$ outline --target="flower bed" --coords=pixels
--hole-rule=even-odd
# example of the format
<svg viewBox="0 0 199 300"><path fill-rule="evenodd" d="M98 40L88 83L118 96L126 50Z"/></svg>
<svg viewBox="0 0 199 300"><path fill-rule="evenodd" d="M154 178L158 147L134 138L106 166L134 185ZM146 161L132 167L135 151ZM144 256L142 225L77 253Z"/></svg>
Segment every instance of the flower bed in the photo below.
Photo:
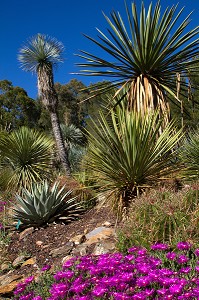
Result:
<svg viewBox="0 0 199 300"><path fill-rule="evenodd" d="M91 256L75 257L65 262L61 270L56 271L54 275L49 273L50 266L44 266L42 270L43 274L37 283L34 280L34 276L27 278L23 283L19 283L14 293L15 299L26 300L40 300L45 299L52 300L71 299L78 300L113 299L117 300L140 299L199 299L199 261L196 260L199 256L199 249L193 250L191 246L188 242L178 242L176 249L170 249L167 244L157 243L151 246L151 251L136 246L129 249L127 255L122 255L121 253L107 254L96 256Z"/></svg>

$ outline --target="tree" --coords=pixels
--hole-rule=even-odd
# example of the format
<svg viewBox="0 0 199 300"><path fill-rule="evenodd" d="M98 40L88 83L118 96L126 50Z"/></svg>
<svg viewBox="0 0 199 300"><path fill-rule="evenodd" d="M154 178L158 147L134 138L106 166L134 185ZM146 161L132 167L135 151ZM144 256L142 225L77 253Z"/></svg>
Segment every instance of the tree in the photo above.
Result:
<svg viewBox="0 0 199 300"><path fill-rule="evenodd" d="M86 61L78 64L82 70L79 74L94 76L106 76L113 79L113 86L119 87L125 90L128 97L128 104L129 108L137 111L141 111L143 116L148 109L152 110L159 108L160 114L165 116L165 123L167 123L170 114L169 112L168 97L178 105L181 105L176 95L176 74L180 73L181 77L185 77L187 69L192 70L193 77L199 70L195 67L193 59L199 51L199 40L197 36L199 32L199 26L187 32L187 28L190 22L188 15L177 28L176 24L182 15L183 9L176 13L177 5L166 9L161 17L161 11L160 0L153 9L151 3L146 14L143 2L141 7L140 16L138 15L136 5L132 2L131 13L126 4L126 9L128 24L128 29L119 13L113 11L110 18L104 15L110 27L108 31L109 36L98 30L100 35L98 40L86 35L87 38L101 48L113 60L109 60L83 50L77 55ZM105 85L101 85L98 90L102 92L110 88ZM185 80L184 90L189 86Z"/></svg>
<svg viewBox="0 0 199 300"><path fill-rule="evenodd" d="M61 122L66 124L69 125L73 124L77 127L81 127L85 114L86 107L87 105L87 101L84 102L85 99L88 98L88 93L87 88L82 82L77 80L78 79L72 79L71 81L66 84L62 85L63 84L57 83L56 82L55 87L59 100L58 111L60 118Z"/></svg>
<svg viewBox="0 0 199 300"><path fill-rule="evenodd" d="M67 175L71 176L70 163L69 165L68 155L64 148L64 144L57 112L58 99L56 91L55 92L53 73L53 69L58 63L63 61L62 55L64 49L63 45L54 38L47 36L48 35L37 34L28 41L26 46L22 47L20 50L18 58L21 63L22 68L26 71L30 71L37 74L38 84L38 92L44 106L49 112L51 120L52 128L56 143L60 158Z"/></svg>
<svg viewBox="0 0 199 300"><path fill-rule="evenodd" d="M23 88L19 87L14 87L11 81L5 80L1 80L0 83L0 126L1 130L5 130L9 131L20 127L21 126L36 127L37 122L40 114L38 109L37 102L32 99L28 97L27 92Z"/></svg>

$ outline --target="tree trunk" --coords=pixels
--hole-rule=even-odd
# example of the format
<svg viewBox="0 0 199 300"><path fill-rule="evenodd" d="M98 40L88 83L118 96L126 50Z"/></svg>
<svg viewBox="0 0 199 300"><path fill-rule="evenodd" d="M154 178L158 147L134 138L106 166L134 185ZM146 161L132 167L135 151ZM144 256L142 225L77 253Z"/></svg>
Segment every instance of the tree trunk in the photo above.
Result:
<svg viewBox="0 0 199 300"><path fill-rule="evenodd" d="M62 135L59 123L58 117L56 111L50 111L50 113L52 128L53 132L57 147L58 153L59 151L59 156L61 160L63 166L68 176L71 176L71 170L69 161L68 156L68 154L65 149Z"/></svg>

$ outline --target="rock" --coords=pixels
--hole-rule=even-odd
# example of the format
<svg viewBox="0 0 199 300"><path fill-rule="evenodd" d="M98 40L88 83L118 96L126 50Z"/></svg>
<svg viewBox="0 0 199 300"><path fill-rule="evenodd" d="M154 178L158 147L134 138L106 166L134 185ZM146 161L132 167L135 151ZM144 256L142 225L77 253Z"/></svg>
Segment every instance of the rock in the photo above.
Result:
<svg viewBox="0 0 199 300"><path fill-rule="evenodd" d="M113 225L109 222L107 221L103 223L102 226L109 227Z"/></svg>
<svg viewBox="0 0 199 300"><path fill-rule="evenodd" d="M87 241L84 243L91 245L91 244L99 242L101 240L109 238L110 236L114 236L115 234L114 229L112 228L108 228L101 226L96 228L87 234L86 233L86 237Z"/></svg>
<svg viewBox="0 0 199 300"><path fill-rule="evenodd" d="M51 245L46 244L48 245L41 245L42 249L45 249L49 247Z"/></svg>
<svg viewBox="0 0 199 300"><path fill-rule="evenodd" d="M6 274L2 276L0 276L0 286L5 286L13 282L21 280L19 281L21 281L23 277L22 275L14 275L11 273L7 273L9 274Z"/></svg>
<svg viewBox="0 0 199 300"><path fill-rule="evenodd" d="M29 227L31 228L27 228L21 232L19 236L19 240L21 240L25 238L26 236L31 234L32 232L33 234L34 228L35 227Z"/></svg>
<svg viewBox="0 0 199 300"><path fill-rule="evenodd" d="M64 245L64 246L51 250L49 254L53 257L56 257L64 254L65 255L70 254L71 251L74 245L74 243L73 242L69 242Z"/></svg>
<svg viewBox="0 0 199 300"><path fill-rule="evenodd" d="M4 295L12 293L18 284L21 280L17 281L13 281L12 283L0 286L0 295Z"/></svg>
<svg viewBox="0 0 199 300"><path fill-rule="evenodd" d="M10 269L10 267L11 263L7 262L5 262L1 264L0 269L1 271L5 271Z"/></svg>
<svg viewBox="0 0 199 300"><path fill-rule="evenodd" d="M87 255L88 251L88 245L85 243L78 245L76 248L75 247L71 253L73 256L83 256Z"/></svg>
<svg viewBox="0 0 199 300"><path fill-rule="evenodd" d="M86 241L86 237L83 233L83 235L78 235L70 239L70 241L74 243L76 245L82 244L82 243Z"/></svg>
<svg viewBox="0 0 199 300"><path fill-rule="evenodd" d="M85 236L88 232L88 228L85 228L84 231Z"/></svg>
<svg viewBox="0 0 199 300"><path fill-rule="evenodd" d="M34 258L31 258L27 260L24 262L23 261L22 267L28 265L34 265L36 262L36 257L32 257Z"/></svg>
<svg viewBox="0 0 199 300"><path fill-rule="evenodd" d="M36 241L36 245L39 246L40 246L44 243L41 241Z"/></svg>
<svg viewBox="0 0 199 300"><path fill-rule="evenodd" d="M16 267L24 263L25 260L31 256L24 255L20 255L22 256L19 256L13 261L12 266L15 267Z"/></svg>
<svg viewBox="0 0 199 300"><path fill-rule="evenodd" d="M96 244L92 254L95 255L99 255L113 252L115 249L115 243L111 241L104 241L100 242Z"/></svg>

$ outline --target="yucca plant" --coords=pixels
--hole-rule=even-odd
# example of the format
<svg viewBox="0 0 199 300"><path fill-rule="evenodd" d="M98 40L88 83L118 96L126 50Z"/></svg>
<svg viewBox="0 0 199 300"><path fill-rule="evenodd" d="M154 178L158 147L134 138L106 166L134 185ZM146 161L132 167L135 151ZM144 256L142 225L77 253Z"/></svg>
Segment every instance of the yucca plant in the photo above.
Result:
<svg viewBox="0 0 199 300"><path fill-rule="evenodd" d="M36 182L41 181L50 176L51 160L51 155L54 143L52 139L44 134L36 130L25 127L22 127L14 131L9 134L7 133L1 134L0 139L0 150L1 164L0 173L1 175L0 180L0 184L9 189L9 188L16 189L20 191L22 187L28 187L32 182Z"/></svg>
<svg viewBox="0 0 199 300"><path fill-rule="evenodd" d="M183 9L177 11L177 6L172 6L161 13L161 8L160 1L158 1L153 10L152 2L146 11L143 1L139 14L135 3L132 3L130 9L126 6L126 22L119 12L112 11L110 18L104 14L104 16L109 26L107 34L98 29L99 35L97 39L85 35L89 40L99 47L102 52L101 56L82 50L79 56L85 61L77 64L81 68L80 75L97 76L112 78L112 85L122 89L125 87L128 100L129 108L138 111L142 111L143 116L148 109L153 110L159 107L159 114L165 118L165 123L167 123L169 118L169 112L168 97L179 106L180 101L177 96L176 87L176 74L179 73L182 79L186 77L187 70L192 71L190 75L195 76L198 72L195 62L198 62L199 38L198 39L199 27L189 30L188 26L190 22L190 14L181 23L180 19L183 13ZM103 84L98 87L98 92L103 92L112 87ZM185 79L180 91L183 92L188 89L188 83ZM92 90L96 95L96 86L94 85ZM102 57L104 52L106 57ZM108 53L109 60L106 59Z"/></svg>
<svg viewBox="0 0 199 300"><path fill-rule="evenodd" d="M65 146L67 149L69 162L70 162L71 169L73 172L78 170L81 160L84 155L86 151L85 146L84 148L85 143L85 139L81 130L72 124L68 125L64 124L61 124L61 129Z"/></svg>
<svg viewBox="0 0 199 300"><path fill-rule="evenodd" d="M65 187L59 188L59 183L55 182L51 189L49 182L45 181L42 183L32 183L30 190L26 189L23 189L22 196L16 195L17 204L14 208L14 213L13 217L17 222L19 219L22 226L31 226L38 227L43 225L54 221L57 219L61 219L65 222L69 222L76 219L83 211L82 207L77 203L76 198L78 197L71 197L72 190L65 191Z"/></svg>
<svg viewBox="0 0 199 300"><path fill-rule="evenodd" d="M185 168L183 171L183 175L190 179L194 179L195 180L199 178L199 131L196 131L188 133L182 144L181 148L179 150L179 155L181 159L185 166Z"/></svg>
<svg viewBox="0 0 199 300"><path fill-rule="evenodd" d="M175 132L175 127L173 122L167 125L160 136L158 137L159 130L162 124L162 120L158 119L158 113L142 116L141 113L131 112L118 107L116 111L111 111L111 119L107 120L102 112L97 124L93 121L92 133L88 133L88 139L89 143L87 164L96 176L100 190L114 196L116 207L123 206L128 206L133 197L139 194L141 190L154 185L158 181L165 177L170 175L171 172L176 166L174 162L175 154L174 148L183 134L180 130Z"/></svg>

